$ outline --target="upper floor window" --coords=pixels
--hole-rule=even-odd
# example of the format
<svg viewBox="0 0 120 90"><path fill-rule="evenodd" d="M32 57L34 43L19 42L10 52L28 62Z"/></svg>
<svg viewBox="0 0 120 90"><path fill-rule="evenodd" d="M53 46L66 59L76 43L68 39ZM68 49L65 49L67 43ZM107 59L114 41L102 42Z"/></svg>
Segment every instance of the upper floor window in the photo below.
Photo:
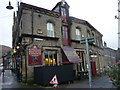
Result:
<svg viewBox="0 0 120 90"><path fill-rule="evenodd" d="M92 33L92 37L94 37L95 36L93 31Z"/></svg>
<svg viewBox="0 0 120 90"><path fill-rule="evenodd" d="M61 17L63 22L68 22L67 18L66 9L65 8L61 8Z"/></svg>
<svg viewBox="0 0 120 90"><path fill-rule="evenodd" d="M91 37L90 32L91 31L87 30L87 37L90 38Z"/></svg>
<svg viewBox="0 0 120 90"><path fill-rule="evenodd" d="M54 24L50 22L48 22L47 25L47 36L54 37Z"/></svg>
<svg viewBox="0 0 120 90"><path fill-rule="evenodd" d="M81 38L81 34L80 29L77 29L76 27L76 40L80 40Z"/></svg>
<svg viewBox="0 0 120 90"><path fill-rule="evenodd" d="M65 8L61 8L61 14L62 16L66 16L66 9Z"/></svg>

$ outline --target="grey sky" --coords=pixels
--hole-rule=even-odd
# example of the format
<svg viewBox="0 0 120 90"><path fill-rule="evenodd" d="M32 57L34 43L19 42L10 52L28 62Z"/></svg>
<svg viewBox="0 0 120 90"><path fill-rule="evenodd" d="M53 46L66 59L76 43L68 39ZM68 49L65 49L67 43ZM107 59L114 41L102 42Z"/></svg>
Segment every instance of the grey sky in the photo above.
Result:
<svg viewBox="0 0 120 90"><path fill-rule="evenodd" d="M70 7L70 16L73 16L87 21L101 33L103 34L103 41L106 41L107 45L112 48L115 49L119 48L118 47L118 34L117 36L118 28L118 20L115 19L114 16L117 15L117 8L118 10L117 4L118 0L66 0ZM47 9L51 10L60 0L10 0L12 5L16 8L14 10L7 10L6 7L8 4L9 0L0 0L0 34L0 44L5 45L12 47L12 33L13 15L13 11L15 11L17 8L17 1L21 1L30 4Z"/></svg>

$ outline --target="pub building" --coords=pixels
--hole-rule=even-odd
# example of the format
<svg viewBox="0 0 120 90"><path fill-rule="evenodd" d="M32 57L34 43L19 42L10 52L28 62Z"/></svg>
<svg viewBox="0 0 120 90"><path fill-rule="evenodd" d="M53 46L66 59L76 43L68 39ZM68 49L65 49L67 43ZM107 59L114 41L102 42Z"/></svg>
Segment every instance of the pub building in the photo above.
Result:
<svg viewBox="0 0 120 90"><path fill-rule="evenodd" d="M86 78L88 74L87 71L86 52L85 48L85 44L80 44L80 40L82 39L94 37L100 37L95 40L95 44L90 44L90 47L91 53L94 52L98 54L97 58L101 57L101 62L102 60L102 54L101 56L102 51L101 46L102 48L102 34L94 28L91 24L84 20L69 16L69 5L63 0L59 2L58 2L55 7L51 10L49 10L39 7L28 4L21 2L16 15L16 13L14 13L14 14L13 20L14 18L13 29L13 48L15 48L19 45L20 47L17 54L21 54L21 62L13 62L14 64L18 64L20 65L19 69L22 75L22 80L29 80L29 78L33 78L35 82L40 84L43 85L48 85L50 80L52 79L55 74L58 78L58 83L72 81L77 78L82 79ZM92 73L95 77L100 70L100 67L98 59L94 60L94 59L95 58L91 59L92 69Z"/></svg>

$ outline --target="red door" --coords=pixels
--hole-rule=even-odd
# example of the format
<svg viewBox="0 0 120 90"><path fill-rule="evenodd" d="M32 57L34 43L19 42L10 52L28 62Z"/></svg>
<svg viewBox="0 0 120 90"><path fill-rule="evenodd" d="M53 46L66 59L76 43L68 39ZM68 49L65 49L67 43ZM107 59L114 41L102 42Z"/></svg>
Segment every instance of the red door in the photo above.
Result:
<svg viewBox="0 0 120 90"><path fill-rule="evenodd" d="M95 61L91 61L91 68L92 76L96 76L97 75L96 68L96 62Z"/></svg>
<svg viewBox="0 0 120 90"><path fill-rule="evenodd" d="M65 26L63 26L63 45L68 46L69 45L68 32L68 28Z"/></svg>

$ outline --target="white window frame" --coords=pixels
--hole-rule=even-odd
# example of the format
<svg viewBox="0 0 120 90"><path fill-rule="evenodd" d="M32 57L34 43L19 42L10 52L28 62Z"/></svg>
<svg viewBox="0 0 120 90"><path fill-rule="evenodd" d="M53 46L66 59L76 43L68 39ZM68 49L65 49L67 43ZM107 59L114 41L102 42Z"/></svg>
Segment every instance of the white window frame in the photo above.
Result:
<svg viewBox="0 0 120 90"><path fill-rule="evenodd" d="M81 33L80 29L76 28L76 40L80 40L81 38Z"/></svg>
<svg viewBox="0 0 120 90"><path fill-rule="evenodd" d="M54 24L50 22L47 22L47 36L51 37L55 37L54 30Z"/></svg>

